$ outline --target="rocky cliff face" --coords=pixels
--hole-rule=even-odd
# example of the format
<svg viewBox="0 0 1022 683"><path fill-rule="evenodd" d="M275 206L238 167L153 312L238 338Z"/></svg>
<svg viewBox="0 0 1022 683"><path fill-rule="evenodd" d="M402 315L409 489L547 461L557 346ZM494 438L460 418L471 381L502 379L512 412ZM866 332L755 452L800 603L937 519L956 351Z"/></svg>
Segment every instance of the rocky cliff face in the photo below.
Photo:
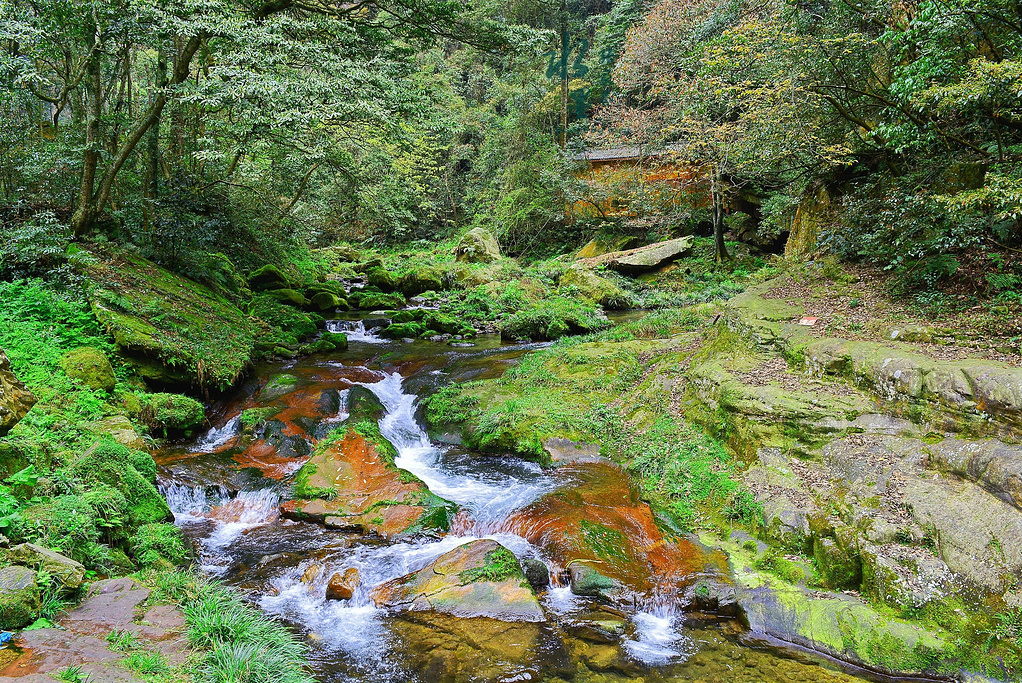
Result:
<svg viewBox="0 0 1022 683"><path fill-rule="evenodd" d="M3 350L0 350L0 436L6 435L28 412L36 402L36 398L18 378L12 372L10 362Z"/></svg>

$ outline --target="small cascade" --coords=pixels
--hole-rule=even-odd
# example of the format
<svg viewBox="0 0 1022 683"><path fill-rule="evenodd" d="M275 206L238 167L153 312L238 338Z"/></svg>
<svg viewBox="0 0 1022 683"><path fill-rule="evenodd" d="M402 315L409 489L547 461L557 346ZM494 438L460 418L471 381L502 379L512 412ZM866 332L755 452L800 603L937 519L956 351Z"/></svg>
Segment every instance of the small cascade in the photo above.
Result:
<svg viewBox="0 0 1022 683"><path fill-rule="evenodd" d="M380 344L387 343L387 340L372 333L366 330L364 321L360 320L353 321L341 320L331 320L326 323L327 330L334 333L345 333L349 342L358 342L372 344Z"/></svg>
<svg viewBox="0 0 1022 683"><path fill-rule="evenodd" d="M196 453L210 453L215 452L235 439L240 433L240 416L235 416L222 426L218 428L212 428L197 441L189 450Z"/></svg>
<svg viewBox="0 0 1022 683"><path fill-rule="evenodd" d="M633 614L632 621L635 627L635 637L622 642L623 647L632 657L648 666L662 666L686 659L695 649L691 640L676 629L677 616L672 605Z"/></svg>
<svg viewBox="0 0 1022 683"><path fill-rule="evenodd" d="M443 452L434 444L415 418L415 395L404 393L402 376L395 372L377 383L364 385L376 394L387 411L380 421L380 431L394 446L399 455L394 464L418 476L433 493L461 505L470 511L476 535L492 534L510 513L531 503L554 488L553 482L538 465L515 459L488 458L485 468L478 467L479 463L462 462L458 468L446 467L442 461Z"/></svg>
<svg viewBox="0 0 1022 683"><path fill-rule="evenodd" d="M279 493L272 489L262 489L251 491L242 491L232 498L229 491L223 487L186 486L181 484L172 483L161 487L161 491L167 500L178 527L210 522L213 526L212 532L202 538L200 553L203 570L214 575L224 573L230 564L230 558L223 552L236 538L249 529L271 523L278 518Z"/></svg>

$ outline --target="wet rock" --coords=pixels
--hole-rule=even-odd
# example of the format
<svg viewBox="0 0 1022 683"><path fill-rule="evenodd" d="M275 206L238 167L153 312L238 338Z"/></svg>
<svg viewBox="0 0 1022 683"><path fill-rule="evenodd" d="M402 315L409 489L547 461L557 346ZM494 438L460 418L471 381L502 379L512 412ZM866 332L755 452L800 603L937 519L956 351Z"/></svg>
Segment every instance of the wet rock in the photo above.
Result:
<svg viewBox="0 0 1022 683"><path fill-rule="evenodd" d="M300 383L299 377L286 373L273 376L260 391L257 399L262 402L269 401L289 393L296 390Z"/></svg>
<svg viewBox="0 0 1022 683"><path fill-rule="evenodd" d="M25 567L18 566L0 567L0 628L5 630L22 628L32 622L39 601L36 583L36 572Z"/></svg>
<svg viewBox="0 0 1022 683"><path fill-rule="evenodd" d="M24 543L8 549L5 555L10 562L39 570L45 571L58 581L64 587L70 589L76 589L82 585L85 575L85 568L81 563L46 548L30 543Z"/></svg>
<svg viewBox="0 0 1022 683"><path fill-rule="evenodd" d="M121 629L134 622L136 609L150 597L151 590L141 586L128 577L95 582L90 586L87 598L77 607L67 613L62 622L65 627L78 632L94 634L104 637L112 630Z"/></svg>
<svg viewBox="0 0 1022 683"><path fill-rule="evenodd" d="M363 386L357 385L350 388L347 398L347 407L350 422L365 420L377 421L382 418L386 410L378 396L370 389Z"/></svg>
<svg viewBox="0 0 1022 683"><path fill-rule="evenodd" d="M833 538L824 537L815 539L813 545L814 558L827 586L834 589L856 588L860 585L862 578L862 570L857 548L854 544L854 531L851 531L851 545L839 541Z"/></svg>
<svg viewBox="0 0 1022 683"><path fill-rule="evenodd" d="M591 597L601 597L603 593L616 587L615 581L601 573L587 563L583 562L574 562L569 567L571 590L575 595Z"/></svg>
<svg viewBox="0 0 1022 683"><path fill-rule="evenodd" d="M438 558L429 566L419 571L383 584L372 591L372 598L377 606L416 611L432 611L465 618L482 617L506 621L545 622L545 616L514 555L494 540L478 540L460 546Z"/></svg>
<svg viewBox="0 0 1022 683"><path fill-rule="evenodd" d="M321 570L321 566L317 564L312 564L305 570L300 578L300 582L307 585L312 584L320 574Z"/></svg>
<svg viewBox="0 0 1022 683"><path fill-rule="evenodd" d="M393 467L394 448L380 436L377 443L350 429L340 440L320 445L296 475L293 490L296 499L283 504L281 511L287 517L316 521L329 527L386 537L430 529L447 530L455 506L431 494L422 482L408 473Z"/></svg>
<svg viewBox="0 0 1022 683"><path fill-rule="evenodd" d="M348 339L346 334L342 333L338 333L327 331L321 332L321 339L329 342L333 346L334 350L342 351L348 349Z"/></svg>
<svg viewBox="0 0 1022 683"><path fill-rule="evenodd" d="M95 390L112 391L116 385L116 379L113 368L105 354L101 351L93 347L80 347L69 352L62 357L61 365L69 377L80 380L85 385Z"/></svg>
<svg viewBox="0 0 1022 683"><path fill-rule="evenodd" d="M632 486L627 475L616 466L607 462L589 463L564 464L553 471L559 487L529 506L512 514L501 526L501 530L522 536L541 549L546 557L563 567L595 568L599 574L614 581L615 589L611 598L627 599L627 595L647 595L667 587L688 585L697 573L723 571L725 562L721 555L707 550L686 538L664 536L651 510Z"/></svg>
<svg viewBox="0 0 1022 683"><path fill-rule="evenodd" d="M401 279L398 286L401 292L407 297L414 297L429 291L439 292L445 289L444 278L444 273L437 269L429 268L421 268L405 274Z"/></svg>
<svg viewBox="0 0 1022 683"><path fill-rule="evenodd" d="M482 228L474 228L463 236L454 250L457 261L472 263L492 263L501 257L499 245L493 234Z"/></svg>
<svg viewBox="0 0 1022 683"><path fill-rule="evenodd" d="M405 612L392 622L396 646L395 657L417 673L421 680L440 683L517 682L569 679L575 674L575 666L569 661L563 645L545 635L537 623L503 621L485 618L463 619L447 615L425 612Z"/></svg>
<svg viewBox="0 0 1022 683"><path fill-rule="evenodd" d="M9 359L4 352L0 349L0 436L6 435L28 412L35 403L36 399L23 383L19 381L12 371Z"/></svg>
<svg viewBox="0 0 1022 683"><path fill-rule="evenodd" d="M360 584L360 577L357 568L351 567L345 570L343 574L339 573L333 574L328 583L326 590L326 598L330 600L335 600L339 601L350 600L353 595L354 591Z"/></svg>
<svg viewBox="0 0 1022 683"><path fill-rule="evenodd" d="M540 589L549 585L550 581L550 574L547 565L541 560L534 558L524 558L521 563L524 573L530 585L535 589Z"/></svg>

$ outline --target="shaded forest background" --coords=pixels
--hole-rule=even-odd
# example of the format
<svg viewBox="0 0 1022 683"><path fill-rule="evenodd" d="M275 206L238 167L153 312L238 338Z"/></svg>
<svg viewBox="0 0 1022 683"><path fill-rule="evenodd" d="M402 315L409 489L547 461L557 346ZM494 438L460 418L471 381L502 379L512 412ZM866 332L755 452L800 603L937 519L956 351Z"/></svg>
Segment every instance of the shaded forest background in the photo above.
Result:
<svg viewBox="0 0 1022 683"><path fill-rule="evenodd" d="M1008 0L758 2L747 0L526 0L355 2L216 0L42 0L13 0L0 8L0 219L0 270L9 278L60 270L75 238L112 241L197 280L215 284L268 262L309 269L310 249L346 242L382 246L448 239L475 225L494 231L509 254L543 258L583 243L597 233L630 234L649 240L719 228L766 251L781 251L792 229L813 225L803 256L827 251L894 271L899 287L938 307L956 293L1018 299L1022 136L1022 12ZM647 172L592 183L580 154L588 148L636 149ZM649 181L666 163L699 169L690 183ZM625 211L603 211L610 198Z"/></svg>

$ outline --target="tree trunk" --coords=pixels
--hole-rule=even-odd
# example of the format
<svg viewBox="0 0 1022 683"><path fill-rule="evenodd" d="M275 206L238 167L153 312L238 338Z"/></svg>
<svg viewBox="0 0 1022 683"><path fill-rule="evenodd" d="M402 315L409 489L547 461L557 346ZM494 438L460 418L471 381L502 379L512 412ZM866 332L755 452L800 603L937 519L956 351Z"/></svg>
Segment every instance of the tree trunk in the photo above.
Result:
<svg viewBox="0 0 1022 683"><path fill-rule="evenodd" d="M78 207L72 220L72 228L76 237L83 235L92 225L109 200L113 184L120 169L146 134L159 119L168 101L168 93L165 89L157 93L153 102L127 137L111 160L104 173L97 189L93 193L92 189L95 184L96 164L92 167L91 174L87 174L88 164L83 172L83 182ZM175 61L173 75L167 87L178 85L188 78L191 61L205 35L196 35L189 39ZM90 175L88 183L88 193L86 193L86 175ZM98 131L98 115L95 123Z"/></svg>
<svg viewBox="0 0 1022 683"><path fill-rule="evenodd" d="M561 0L560 15L561 41L561 71L560 76L561 80L560 137L559 144L562 149L566 147L568 98L568 61L569 39L567 27L567 15L566 0Z"/></svg>
<svg viewBox="0 0 1022 683"><path fill-rule="evenodd" d="M715 249L715 258L717 263L721 263L726 260L730 260L730 256L727 251L724 238L724 202L721 179L718 172L714 171L711 178L712 217Z"/></svg>
<svg viewBox="0 0 1022 683"><path fill-rule="evenodd" d="M99 125L102 103L102 92L100 55L96 53L91 58L88 67L88 76L92 99L87 113L85 147L79 193L76 208L71 220L71 224L75 237L81 236L90 228L96 216L94 193L96 176L100 154Z"/></svg>

